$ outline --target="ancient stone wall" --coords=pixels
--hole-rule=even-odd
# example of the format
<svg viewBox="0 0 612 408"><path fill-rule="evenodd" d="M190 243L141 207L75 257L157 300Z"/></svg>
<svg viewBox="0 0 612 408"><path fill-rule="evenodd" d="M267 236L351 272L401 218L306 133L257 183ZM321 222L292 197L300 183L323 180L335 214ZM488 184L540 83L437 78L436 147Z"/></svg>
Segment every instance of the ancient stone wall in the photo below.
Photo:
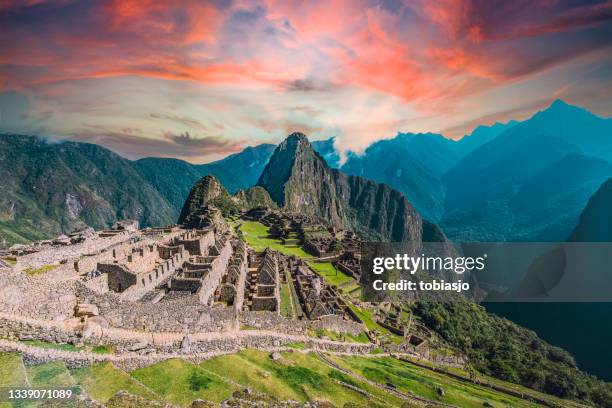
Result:
<svg viewBox="0 0 612 408"><path fill-rule="evenodd" d="M235 328L235 313L232 308L220 307L212 307L201 304L195 296L186 296L170 300L163 300L157 303L126 300L123 296L111 292L103 294L97 293L90 289L84 284L80 284L76 289L77 298L79 302L93 304L98 307L100 316L104 318L111 327L140 330L155 331L177 331L186 332L209 331L220 331Z"/></svg>
<svg viewBox="0 0 612 408"><path fill-rule="evenodd" d="M206 304L211 304L214 298L213 296L220 283L222 278L226 271L227 266L232 253L232 247L229 239L224 239L224 241L219 249L219 255L211 262L208 274L202 279L201 286L197 293L197 295L201 303Z"/></svg>
<svg viewBox="0 0 612 408"><path fill-rule="evenodd" d="M329 316L324 316L319 319L310 322L310 326L313 330L317 330L322 329L336 332L341 333L348 333L354 335L358 335L364 331L365 329L364 325L355 321L347 320L337 315L327 315Z"/></svg>

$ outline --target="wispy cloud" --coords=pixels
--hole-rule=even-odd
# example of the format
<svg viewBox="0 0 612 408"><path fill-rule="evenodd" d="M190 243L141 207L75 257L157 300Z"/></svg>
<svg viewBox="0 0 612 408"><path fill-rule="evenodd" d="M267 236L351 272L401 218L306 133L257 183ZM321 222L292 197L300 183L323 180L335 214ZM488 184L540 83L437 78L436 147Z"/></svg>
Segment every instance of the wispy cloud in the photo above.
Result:
<svg viewBox="0 0 612 408"><path fill-rule="evenodd" d="M611 65L612 1L577 2L569 0L521 0L501 3L482 0L402 1L382 0L297 1L263 0L226 2L129 0L87 2L30 0L0 2L0 44L0 91L13 90L30 100L24 130L37 117L49 131L66 136L86 131L83 123L96 123L115 135L112 143L119 146L123 128L143 128L141 138L154 140L141 151L152 152L152 145L161 149L202 140L218 149L214 137L237 141L279 138L288 126L312 131L316 137L338 136L337 145L359 149L373 139L390 136L399 130L451 130L451 134L476 119L493 117L496 112L519 111L533 105L572 82L563 97L608 115L612 110L612 101L592 100L579 86L586 82L591 90L610 88L611 75L588 75L591 68ZM123 144L135 154L138 144L132 140ZM169 131L174 136L197 135L175 140L162 135ZM44 119L43 111L53 112L53 118Z"/></svg>

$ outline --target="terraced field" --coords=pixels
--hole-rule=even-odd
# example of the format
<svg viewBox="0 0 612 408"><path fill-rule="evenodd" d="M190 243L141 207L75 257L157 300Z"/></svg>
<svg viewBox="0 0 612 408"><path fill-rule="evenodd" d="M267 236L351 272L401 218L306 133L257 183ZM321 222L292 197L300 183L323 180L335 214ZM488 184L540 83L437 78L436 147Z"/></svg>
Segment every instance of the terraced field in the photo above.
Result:
<svg viewBox="0 0 612 408"><path fill-rule="evenodd" d="M417 398L460 407L534 407L539 405L485 387L458 380L447 375L420 367L411 363L384 356L335 356L301 352L297 346L295 352L283 352L278 360L272 359L269 353L253 350L247 350L210 359L196 365L181 359L172 359L127 373L108 363L101 363L78 369L68 369L63 362L52 362L35 366L25 366L19 353L0 353L0 387L14 386L53 387L79 387L82 392L103 403L122 390L149 400L171 403L183 407L199 398L219 403L229 398L234 392L248 387L257 392L272 396L280 400L312 401L327 402L339 408L348 403L371 407L399 407L407 401ZM7 402L0 407L11 407ZM562 405L565 401L557 400Z"/></svg>

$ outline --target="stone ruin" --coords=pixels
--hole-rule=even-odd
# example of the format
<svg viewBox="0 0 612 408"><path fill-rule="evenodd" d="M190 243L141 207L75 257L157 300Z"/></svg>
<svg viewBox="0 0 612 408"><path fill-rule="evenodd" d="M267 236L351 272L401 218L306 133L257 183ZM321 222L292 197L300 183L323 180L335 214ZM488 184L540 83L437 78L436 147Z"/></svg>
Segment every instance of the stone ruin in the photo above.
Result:
<svg viewBox="0 0 612 408"><path fill-rule="evenodd" d="M245 243L238 239L233 239L232 244L233 252L228 265L226 274L222 278L221 282L215 293L215 301L225 303L225 305L234 307L236 311L241 310L244 302L245 286L248 264L248 251Z"/></svg>
<svg viewBox="0 0 612 408"><path fill-rule="evenodd" d="M345 252L333 261L333 265L339 270L348 275L358 280L360 279L361 272L361 268L360 259L356 252Z"/></svg>
<svg viewBox="0 0 612 408"><path fill-rule="evenodd" d="M294 285L302 307L309 319L313 320L322 318L323 316L335 315L347 320L354 320L354 315L342 297L305 263L301 260L293 257L290 261L290 267Z"/></svg>
<svg viewBox="0 0 612 408"><path fill-rule="evenodd" d="M249 277L249 284L247 288L247 301L244 307L252 311L265 311L280 312L280 292L279 287L280 283L279 262L280 254L268 248L263 254L251 256L252 260Z"/></svg>

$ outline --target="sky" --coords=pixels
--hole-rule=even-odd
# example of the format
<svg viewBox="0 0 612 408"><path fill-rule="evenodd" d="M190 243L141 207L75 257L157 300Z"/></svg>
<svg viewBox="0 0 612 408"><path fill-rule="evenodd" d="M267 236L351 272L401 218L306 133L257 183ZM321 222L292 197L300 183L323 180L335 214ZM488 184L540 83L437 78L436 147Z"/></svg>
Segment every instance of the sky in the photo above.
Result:
<svg viewBox="0 0 612 408"><path fill-rule="evenodd" d="M130 159L153 156L181 158L196 163L209 162L258 143L277 143L293 131L302 131L314 140L335 137L339 151L361 151L375 140L393 137L399 132L437 132L456 139L482 124L526 118L559 98L603 116L612 116L612 1L519 0L515 1L471 0L295 1L291 0L233 1L142 1L0 0L0 132L22 133L101 144Z"/></svg>

